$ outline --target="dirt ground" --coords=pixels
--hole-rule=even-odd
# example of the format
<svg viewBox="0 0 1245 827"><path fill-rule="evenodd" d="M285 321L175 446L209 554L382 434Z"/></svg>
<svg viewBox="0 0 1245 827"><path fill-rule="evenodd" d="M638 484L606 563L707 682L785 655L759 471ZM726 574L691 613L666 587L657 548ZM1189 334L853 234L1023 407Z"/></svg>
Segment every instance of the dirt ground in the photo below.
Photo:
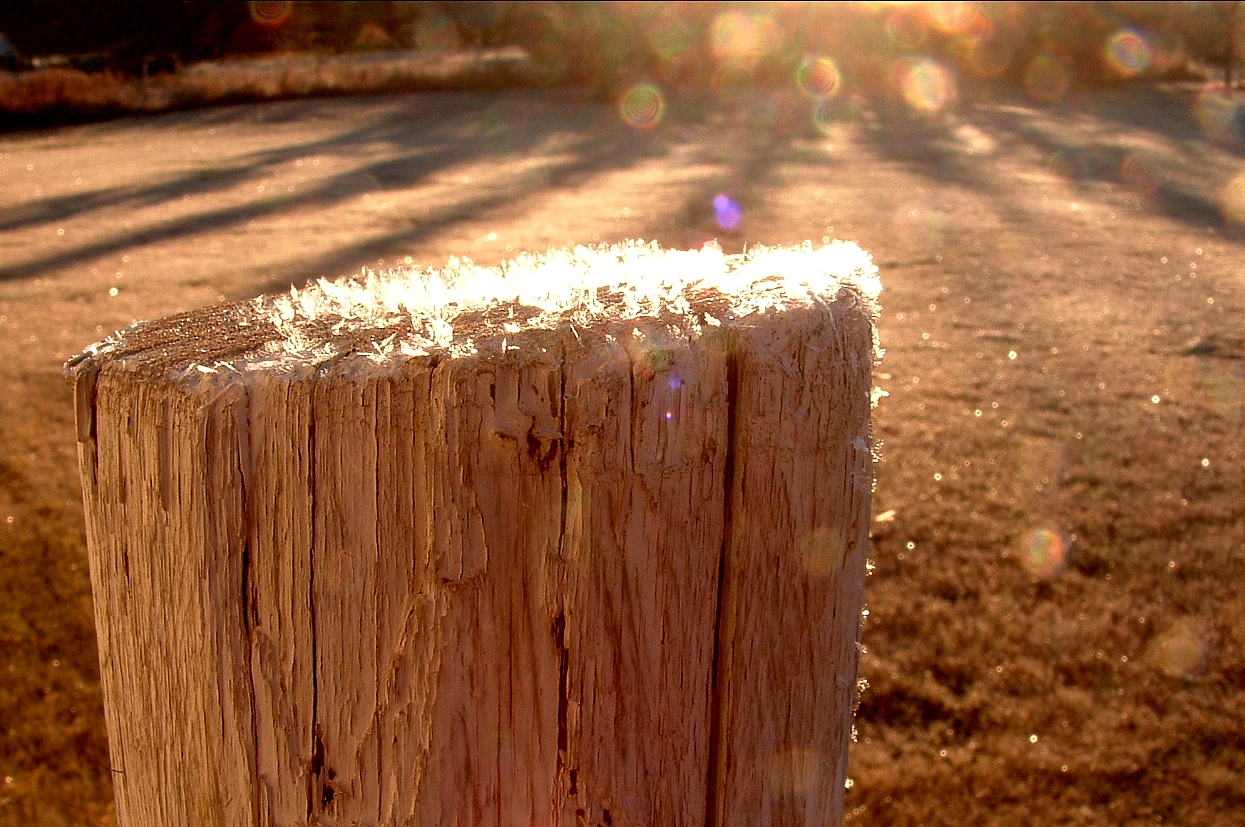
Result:
<svg viewBox="0 0 1245 827"><path fill-rule="evenodd" d="M865 825L1237 825L1245 808L1245 268L1245 146L1233 102L1169 84L1073 93L1045 104L1005 91L962 92L957 103L936 114L915 114L899 101L840 100L819 109L787 91L708 99L676 97L637 113L561 90L404 95L262 103L0 136L0 825L111 824L112 812L69 391L60 372L65 358L130 322L404 260L437 266L456 254L488 265L526 250L639 237L682 247L718 238L725 249L843 237L873 252L883 278L881 401L874 418L883 460L878 467L861 696L847 801L849 823ZM711 202L721 192L743 209L738 229L720 230ZM622 116L661 115L643 130Z"/></svg>

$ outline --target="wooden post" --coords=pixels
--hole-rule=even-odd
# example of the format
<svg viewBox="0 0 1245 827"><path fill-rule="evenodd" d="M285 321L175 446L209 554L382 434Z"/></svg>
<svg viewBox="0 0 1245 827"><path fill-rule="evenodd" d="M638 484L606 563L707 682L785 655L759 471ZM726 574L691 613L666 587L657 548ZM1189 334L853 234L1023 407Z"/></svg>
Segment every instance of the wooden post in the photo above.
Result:
<svg viewBox="0 0 1245 827"><path fill-rule="evenodd" d="M869 426L877 269L854 244L725 255L715 249L678 253L640 244L547 253L488 271L458 261L442 272L368 274L261 299L135 325L71 360L106 713L120 827L299 825L796 827L840 824L864 585L872 464Z"/></svg>

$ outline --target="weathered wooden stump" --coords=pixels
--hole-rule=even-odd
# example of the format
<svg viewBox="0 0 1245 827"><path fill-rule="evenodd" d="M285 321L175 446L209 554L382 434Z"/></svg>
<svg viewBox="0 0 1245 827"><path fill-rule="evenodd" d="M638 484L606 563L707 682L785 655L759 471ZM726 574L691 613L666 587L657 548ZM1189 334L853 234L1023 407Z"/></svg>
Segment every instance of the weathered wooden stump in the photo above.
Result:
<svg viewBox="0 0 1245 827"><path fill-rule="evenodd" d="M104 698L121 827L236 825L728 825L838 825L854 699L872 473L869 425L877 279L871 260L854 245L839 242L819 249L672 252L642 245L548 253L486 271L458 261L442 272L372 274L130 327L72 361Z"/></svg>

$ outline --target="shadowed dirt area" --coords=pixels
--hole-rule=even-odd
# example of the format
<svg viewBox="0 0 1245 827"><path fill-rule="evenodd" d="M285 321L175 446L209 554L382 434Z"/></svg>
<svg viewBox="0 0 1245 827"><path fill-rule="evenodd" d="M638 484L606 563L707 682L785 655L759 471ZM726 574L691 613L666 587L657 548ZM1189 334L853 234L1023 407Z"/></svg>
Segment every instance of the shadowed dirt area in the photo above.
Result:
<svg viewBox="0 0 1245 827"><path fill-rule="evenodd" d="M850 238L873 253L883 276L882 361L876 381L888 394L874 413L879 463L860 702L847 801L849 822L866 825L1237 825L1245 800L1245 361L1245 238L1232 222L1245 219L1245 149L1230 104L1189 84L1078 92L1046 105L1003 91L966 93L950 111L921 117L897 102L838 99L811 119L813 105L781 94L668 99L660 122L637 130L616 107L561 90L383 96L244 105L0 136L0 825L111 824L111 797L76 466L71 395L60 373L65 358L130 322L404 261L440 267L452 255L489 265L527 250L640 237L683 248L717 238L725 249ZM743 218L730 232L718 227L713 200L727 194Z"/></svg>

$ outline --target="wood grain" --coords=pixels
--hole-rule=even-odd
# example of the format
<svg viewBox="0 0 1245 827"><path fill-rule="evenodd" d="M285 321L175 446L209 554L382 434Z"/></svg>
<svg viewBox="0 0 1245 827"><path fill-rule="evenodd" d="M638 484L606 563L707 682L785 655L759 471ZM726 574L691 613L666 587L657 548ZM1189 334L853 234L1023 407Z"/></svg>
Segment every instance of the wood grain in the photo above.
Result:
<svg viewBox="0 0 1245 827"><path fill-rule="evenodd" d="M471 352L381 357L351 345L319 359L268 359L276 329L243 305L149 323L72 363L104 695L121 827L184 825L701 825L721 827L840 824L856 670L872 476L869 416L874 347L871 305L846 286L830 301L736 318L711 305L727 321L694 331L662 315L500 334L481 329Z"/></svg>

